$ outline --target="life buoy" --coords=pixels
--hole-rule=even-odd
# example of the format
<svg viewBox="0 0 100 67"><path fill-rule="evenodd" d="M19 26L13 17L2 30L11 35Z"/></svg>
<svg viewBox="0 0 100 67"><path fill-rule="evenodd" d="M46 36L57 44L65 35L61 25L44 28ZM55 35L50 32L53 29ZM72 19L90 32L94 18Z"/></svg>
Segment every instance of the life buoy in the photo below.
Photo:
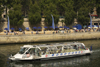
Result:
<svg viewBox="0 0 100 67"><path fill-rule="evenodd" d="M88 50L88 48L85 49Z"/></svg>
<svg viewBox="0 0 100 67"><path fill-rule="evenodd" d="M28 57L31 55L29 54L25 55Z"/></svg>

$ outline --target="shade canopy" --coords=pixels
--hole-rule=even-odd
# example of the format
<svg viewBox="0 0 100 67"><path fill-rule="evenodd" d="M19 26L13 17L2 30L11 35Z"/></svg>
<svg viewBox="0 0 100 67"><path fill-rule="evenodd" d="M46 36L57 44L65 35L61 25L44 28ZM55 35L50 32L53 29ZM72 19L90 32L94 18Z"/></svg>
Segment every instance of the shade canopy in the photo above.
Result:
<svg viewBox="0 0 100 67"><path fill-rule="evenodd" d="M8 28L4 28L4 30L8 30Z"/></svg>
<svg viewBox="0 0 100 67"><path fill-rule="evenodd" d="M76 25L72 27L75 29L79 29L78 30L82 29L82 26L79 24Z"/></svg>
<svg viewBox="0 0 100 67"><path fill-rule="evenodd" d="M58 28L56 25L55 28Z"/></svg>
<svg viewBox="0 0 100 67"><path fill-rule="evenodd" d="M48 28L46 25L44 28Z"/></svg>
<svg viewBox="0 0 100 67"><path fill-rule="evenodd" d="M38 27L38 29L43 29L40 27Z"/></svg>
<svg viewBox="0 0 100 67"><path fill-rule="evenodd" d="M13 28L11 28L11 30L16 30Z"/></svg>
<svg viewBox="0 0 100 67"><path fill-rule="evenodd" d="M19 27L19 31L22 31L21 27L20 29Z"/></svg>
<svg viewBox="0 0 100 67"><path fill-rule="evenodd" d="M64 27L64 28L69 29L71 29L69 27L65 26Z"/></svg>
<svg viewBox="0 0 100 67"><path fill-rule="evenodd" d="M37 27L33 27L33 29L37 29Z"/></svg>
<svg viewBox="0 0 100 67"><path fill-rule="evenodd" d="M63 28L61 25L59 28Z"/></svg>
<svg viewBox="0 0 100 67"><path fill-rule="evenodd" d="M26 30L29 30L29 27L26 27Z"/></svg>

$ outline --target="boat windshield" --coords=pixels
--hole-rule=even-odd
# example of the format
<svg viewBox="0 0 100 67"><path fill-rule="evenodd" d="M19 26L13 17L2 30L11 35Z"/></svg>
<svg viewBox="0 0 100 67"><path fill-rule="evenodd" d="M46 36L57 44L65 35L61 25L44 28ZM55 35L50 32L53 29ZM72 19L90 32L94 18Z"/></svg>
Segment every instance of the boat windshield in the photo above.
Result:
<svg viewBox="0 0 100 67"><path fill-rule="evenodd" d="M21 48L19 52L19 54L23 54L27 49L28 51L28 48Z"/></svg>

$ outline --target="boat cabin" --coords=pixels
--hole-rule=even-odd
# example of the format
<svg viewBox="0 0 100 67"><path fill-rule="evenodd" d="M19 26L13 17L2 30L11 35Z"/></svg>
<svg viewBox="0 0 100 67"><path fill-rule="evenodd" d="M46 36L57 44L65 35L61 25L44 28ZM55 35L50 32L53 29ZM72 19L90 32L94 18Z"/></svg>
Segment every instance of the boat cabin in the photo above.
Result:
<svg viewBox="0 0 100 67"><path fill-rule="evenodd" d="M83 43L75 42L66 42L68 43L63 43L49 44L35 45L25 45L22 47L21 48L19 52L17 53L21 54L32 55L40 57L43 55L50 54L55 54L59 53L70 52L82 50L86 50L85 45Z"/></svg>

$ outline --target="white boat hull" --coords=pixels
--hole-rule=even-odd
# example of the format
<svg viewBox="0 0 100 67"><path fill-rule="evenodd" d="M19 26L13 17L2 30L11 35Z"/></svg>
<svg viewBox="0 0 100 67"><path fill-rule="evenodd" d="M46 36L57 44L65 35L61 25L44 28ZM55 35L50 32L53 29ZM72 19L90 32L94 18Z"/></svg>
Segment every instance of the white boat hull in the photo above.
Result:
<svg viewBox="0 0 100 67"><path fill-rule="evenodd" d="M82 51L67 52L63 53L52 54L40 55L42 56L35 59L32 58L34 57L30 56L29 58L8 58L13 61L14 61L18 60L16 61L21 60L22 61L23 60L46 60L55 59L66 58L79 56L86 55L88 55L92 53L92 51L88 50L84 50Z"/></svg>

